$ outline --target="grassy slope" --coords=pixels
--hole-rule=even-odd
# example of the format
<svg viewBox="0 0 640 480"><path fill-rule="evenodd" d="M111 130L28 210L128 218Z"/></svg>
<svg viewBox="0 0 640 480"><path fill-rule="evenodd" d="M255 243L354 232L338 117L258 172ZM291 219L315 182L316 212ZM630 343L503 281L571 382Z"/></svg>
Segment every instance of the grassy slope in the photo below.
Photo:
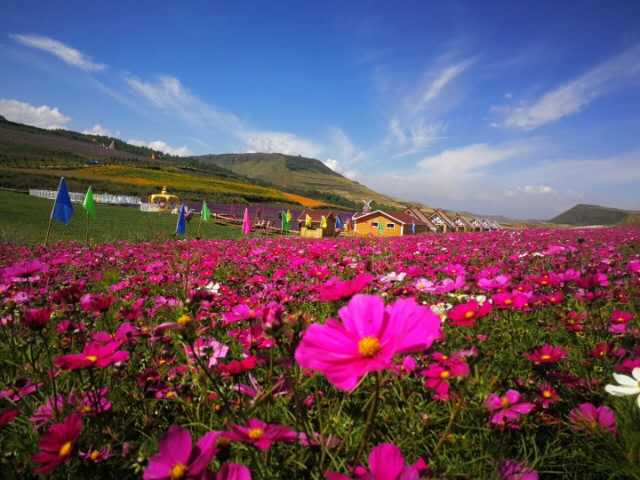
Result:
<svg viewBox="0 0 640 480"><path fill-rule="evenodd" d="M90 136L68 131L50 131L13 123L0 121L0 186L14 189L41 188L55 188L60 175L68 176L71 189L82 190L92 183L95 190L146 196L165 185L186 199L198 199L204 196L212 200L239 202L246 201L296 203L312 206L327 203L285 193L269 185L261 185L248 178L213 164L204 167L186 159L165 156L151 161L151 150L116 141L117 150L109 150L101 146L110 143L111 139L107 137ZM97 160L105 165L85 167L87 160Z"/></svg>
<svg viewBox="0 0 640 480"><path fill-rule="evenodd" d="M360 204L362 199L373 199L380 205L386 205L400 207L399 203L389 197L377 193L365 186L344 177L334 172L319 161L314 159L278 154L232 154L199 156L193 158L205 164L214 164L242 175L269 183L288 190L292 189L302 193L319 192L343 197L356 204Z"/></svg>
<svg viewBox="0 0 640 480"><path fill-rule="evenodd" d="M619 209L594 205L585 205L581 204L575 206L550 220L553 223L579 226L598 225L613 225L627 222L632 212Z"/></svg>
<svg viewBox="0 0 640 480"><path fill-rule="evenodd" d="M119 240L140 241L172 238L177 219L175 215L142 212L132 207L109 206L97 204L97 219L91 224L90 237L93 242L110 242ZM0 191L0 242L35 244L42 242L45 236L52 205L52 201L28 196L24 194ZM63 240L72 240L85 241L86 216L80 205L74 203L75 213L68 226L54 222L49 243L53 243ZM202 229L202 238L214 238L218 239L235 238L241 236L239 227L225 226L212 223L204 223ZM194 219L187 225L187 237L195 236L198 219Z"/></svg>

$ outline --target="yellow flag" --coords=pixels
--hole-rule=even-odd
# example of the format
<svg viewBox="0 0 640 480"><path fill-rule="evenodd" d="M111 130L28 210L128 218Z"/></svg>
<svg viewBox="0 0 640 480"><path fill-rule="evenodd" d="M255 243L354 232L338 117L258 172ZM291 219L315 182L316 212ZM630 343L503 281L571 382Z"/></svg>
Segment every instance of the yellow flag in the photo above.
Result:
<svg viewBox="0 0 640 480"><path fill-rule="evenodd" d="M312 225L312 221L311 217L307 214L305 216L305 227L310 228Z"/></svg>
<svg viewBox="0 0 640 480"><path fill-rule="evenodd" d="M322 218L321 219L320 226L322 229L326 229L327 227L327 221L325 216L324 215L320 217Z"/></svg>

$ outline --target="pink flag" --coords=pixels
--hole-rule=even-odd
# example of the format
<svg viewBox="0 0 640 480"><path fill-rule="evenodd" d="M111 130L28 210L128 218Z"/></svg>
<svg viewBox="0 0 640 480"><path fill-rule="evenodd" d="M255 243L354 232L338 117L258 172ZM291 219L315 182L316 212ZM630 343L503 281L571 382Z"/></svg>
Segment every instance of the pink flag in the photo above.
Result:
<svg viewBox="0 0 640 480"><path fill-rule="evenodd" d="M243 221L242 230L243 235L249 235L251 231L251 220L250 220L248 208L245 208L244 213Z"/></svg>

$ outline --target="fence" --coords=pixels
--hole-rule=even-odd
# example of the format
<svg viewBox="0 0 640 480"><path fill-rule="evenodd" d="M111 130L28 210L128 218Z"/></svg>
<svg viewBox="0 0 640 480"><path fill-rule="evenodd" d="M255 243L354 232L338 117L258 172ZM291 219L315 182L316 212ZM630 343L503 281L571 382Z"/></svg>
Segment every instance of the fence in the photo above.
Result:
<svg viewBox="0 0 640 480"><path fill-rule="evenodd" d="M119 205L139 205L142 203L139 197L123 195L115 195L107 193L102 194L94 194L94 201L97 203ZM49 190L29 189L29 195L42 198L55 199L58 191ZM81 192L69 192L69 195L72 202L79 203L83 202L85 194Z"/></svg>

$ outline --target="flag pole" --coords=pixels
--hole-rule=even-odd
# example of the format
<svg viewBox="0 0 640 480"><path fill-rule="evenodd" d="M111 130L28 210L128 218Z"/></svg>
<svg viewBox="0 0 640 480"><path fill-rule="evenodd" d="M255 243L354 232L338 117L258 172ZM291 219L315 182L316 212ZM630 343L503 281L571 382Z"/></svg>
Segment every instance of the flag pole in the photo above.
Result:
<svg viewBox="0 0 640 480"><path fill-rule="evenodd" d="M43 246L47 246L48 241L50 234L52 226L53 218L53 213L54 213L57 201L58 195L59 190L62 183L62 178L64 177L61 177L58 188L56 192L56 196L51 210L50 217Z"/></svg>
<svg viewBox="0 0 640 480"><path fill-rule="evenodd" d="M86 212L86 227L85 238L85 242L88 246L89 240L89 214L90 213Z"/></svg>

